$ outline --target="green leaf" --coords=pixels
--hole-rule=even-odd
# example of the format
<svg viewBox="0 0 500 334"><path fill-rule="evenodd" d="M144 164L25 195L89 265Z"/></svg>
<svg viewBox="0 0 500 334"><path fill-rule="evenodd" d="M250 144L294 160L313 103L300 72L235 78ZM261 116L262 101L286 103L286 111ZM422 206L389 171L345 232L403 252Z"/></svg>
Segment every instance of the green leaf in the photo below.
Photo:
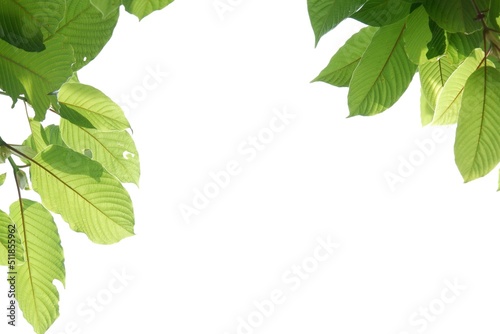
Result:
<svg viewBox="0 0 500 334"><path fill-rule="evenodd" d="M91 2L103 15L103 17L106 17L118 9L121 4L121 0L91 0Z"/></svg>
<svg viewBox="0 0 500 334"><path fill-rule="evenodd" d="M488 16L487 20L489 24L489 26L493 28L493 29L500 30L500 2L498 1L491 1L490 8L488 12Z"/></svg>
<svg viewBox="0 0 500 334"><path fill-rule="evenodd" d="M420 6L409 15L406 28L404 34L405 49L409 59L417 65L424 63L428 60L426 55L428 51L427 44L432 40L432 33L429 27L429 18L424 8Z"/></svg>
<svg viewBox="0 0 500 334"><path fill-rule="evenodd" d="M123 4L128 12L136 16L141 20L153 12L162 9L174 1L175 0L123 0Z"/></svg>
<svg viewBox="0 0 500 334"><path fill-rule="evenodd" d="M328 65L313 81L322 81L338 87L348 87L353 73L359 62L363 54L366 50L378 28L374 27L365 27L351 37L337 52L331 59Z"/></svg>
<svg viewBox="0 0 500 334"><path fill-rule="evenodd" d="M119 15L119 11L117 10L108 15L104 19L101 12L88 0L66 0L67 6L66 15L58 27L52 35L46 38L46 42L60 36L64 37L65 43L68 43L74 50L75 63L73 65L73 71L77 71L86 65L97 56L109 40L117 23Z"/></svg>
<svg viewBox="0 0 500 334"><path fill-rule="evenodd" d="M43 36L41 28L33 21L33 16L22 8L18 1L8 0L0 0L0 38L14 46L29 52L41 51L45 49L43 42ZM36 1L31 0L32 3Z"/></svg>
<svg viewBox="0 0 500 334"><path fill-rule="evenodd" d="M484 53L481 49L476 49L451 75L446 82L437 99L436 104L435 116L433 121L433 125L447 125L456 123L458 119L458 115L461 105L464 87L468 79L479 67L483 63Z"/></svg>
<svg viewBox="0 0 500 334"><path fill-rule="evenodd" d="M77 126L65 120L61 120L61 129L62 137L69 147L78 152L85 154L86 150L90 150L93 159L101 163L109 172L117 177L122 182L131 182L138 185L140 174L139 156L133 140L128 131L121 131L105 132L92 129L88 129Z"/></svg>
<svg viewBox="0 0 500 334"><path fill-rule="evenodd" d="M429 27L431 31L432 35L432 39L428 44L428 51L426 55L427 59L432 59L444 55L446 51L447 44L446 40L445 31L436 24L433 20L429 20Z"/></svg>
<svg viewBox="0 0 500 334"><path fill-rule="evenodd" d="M316 44L317 45L321 37L337 26L340 22L349 17L362 7L361 6L368 0L307 0L308 10L311 24L315 34Z"/></svg>
<svg viewBox="0 0 500 334"><path fill-rule="evenodd" d="M6 173L2 173L4 174L0 174L0 185L1 187L4 183L6 179Z"/></svg>
<svg viewBox="0 0 500 334"><path fill-rule="evenodd" d="M447 48L447 55L456 63L460 63L466 59L473 51L474 49L482 47L483 37L482 31L478 31L471 34L455 33L451 34L447 34L448 45Z"/></svg>
<svg viewBox="0 0 500 334"><path fill-rule="evenodd" d="M45 118L45 114L51 103L51 99L48 94L58 89L72 74L71 65L74 61L73 52L70 45L64 44L61 38L54 38L46 42L46 50L38 53L27 52L16 48L5 42L0 40L0 87L4 91L16 102L18 97L22 94L26 96L36 112L35 120L41 121Z"/></svg>
<svg viewBox="0 0 500 334"><path fill-rule="evenodd" d="M117 242L126 237L133 235L134 217L131 199L125 189L119 181L102 167L100 163L92 160L84 155L63 147L54 145L48 147L34 158L31 165L31 177L33 189L40 194L43 204L53 212L60 214L70 225L72 229L78 232L83 232L94 242L102 244L109 244Z"/></svg>
<svg viewBox="0 0 500 334"><path fill-rule="evenodd" d="M382 26L389 25L401 20L409 15L410 13L411 4L402 1L394 0L368 0L362 8L350 17L371 26Z"/></svg>
<svg viewBox="0 0 500 334"><path fill-rule="evenodd" d="M427 101L434 110L436 106L438 96L452 73L457 69L457 65L451 63L447 57L443 57L436 60L427 61L427 62L419 66L420 82L421 82L422 94L425 95Z"/></svg>
<svg viewBox="0 0 500 334"><path fill-rule="evenodd" d="M463 177L465 182L481 177L487 174L497 165L500 160L500 133L498 130L500 127L500 102L498 98L498 93L500 90L500 72L496 69L490 66L486 66L475 71L468 79L464 89L461 109L460 109L457 128L455 146L455 161Z"/></svg>
<svg viewBox="0 0 500 334"><path fill-rule="evenodd" d="M401 96L405 91L409 85L416 70L417 66L410 61L407 57L404 49L403 34L405 27L405 22L401 21L397 23L383 27L378 30L374 36L372 42L368 47L354 73L350 84L350 88L348 96L348 103L350 112L350 116L359 115L363 115L367 116L377 114L392 106Z"/></svg>
<svg viewBox="0 0 500 334"><path fill-rule="evenodd" d="M40 204L23 198L22 205L17 201L10 206L10 215L17 226L24 250L24 263L17 267L16 288L16 298L25 318L33 327L36 333L45 333L59 315L59 293L53 283L55 279L64 284L65 279L64 256L58 231L51 214Z"/></svg>
<svg viewBox="0 0 500 334"><path fill-rule="evenodd" d="M123 112L119 106L103 93L94 87L78 83L67 83L62 86L58 94L59 103L61 104L60 115L64 118L77 125L85 127L92 127L101 130L123 130L131 127Z"/></svg>
<svg viewBox="0 0 500 334"><path fill-rule="evenodd" d="M22 264L24 261L23 255L24 251L19 236L18 231L15 224L7 214L0 210L0 265L9 266L8 270L15 272L15 264Z"/></svg>
<svg viewBox="0 0 500 334"><path fill-rule="evenodd" d="M421 123L423 127L431 123L433 119L434 115L434 109L428 101L425 95L422 90L421 94L420 101Z"/></svg>
<svg viewBox="0 0 500 334"><path fill-rule="evenodd" d="M425 0L424 5L429 15L440 27L452 33L458 32L469 33L482 29L481 20L476 20L477 14L476 8L471 0ZM475 0L480 10L485 10L489 8L489 0Z"/></svg>

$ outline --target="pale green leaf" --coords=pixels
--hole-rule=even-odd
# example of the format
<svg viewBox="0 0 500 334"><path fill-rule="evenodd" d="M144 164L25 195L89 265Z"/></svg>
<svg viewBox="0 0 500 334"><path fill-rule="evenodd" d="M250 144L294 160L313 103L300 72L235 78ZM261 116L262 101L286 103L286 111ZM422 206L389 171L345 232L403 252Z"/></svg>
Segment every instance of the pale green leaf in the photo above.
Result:
<svg viewBox="0 0 500 334"><path fill-rule="evenodd" d="M12 97L13 101L16 102L19 95L24 94L34 109L36 113L35 119L39 121L44 119L47 110L51 103L50 93L58 89L72 74L71 65L74 61L73 52L70 45L64 44L62 38L54 38L45 42L46 48L44 51L38 53L28 52L18 49L4 41L0 40L0 88Z"/></svg>
<svg viewBox="0 0 500 334"><path fill-rule="evenodd" d="M421 122L422 126L425 126L431 123L433 119L435 111L434 110L433 105L432 107L422 90L420 98L420 110Z"/></svg>
<svg viewBox="0 0 500 334"><path fill-rule="evenodd" d="M125 116L123 111L119 106L103 93L94 87L78 83L67 83L62 86L58 94L58 100L61 105L60 116L78 125L86 127L90 126L100 130L123 130L131 127Z"/></svg>
<svg viewBox="0 0 500 334"><path fill-rule="evenodd" d="M10 271L15 272L16 268L16 264L22 264L24 260L23 255L24 250L22 246L18 231L15 224L12 220L7 214L0 210L0 265L9 266L8 269Z"/></svg>
<svg viewBox="0 0 500 334"><path fill-rule="evenodd" d="M321 38L321 37L337 26L340 22L349 17L362 7L361 6L368 0L307 0L308 10L311 24L315 34L316 46Z"/></svg>
<svg viewBox="0 0 500 334"><path fill-rule="evenodd" d="M394 0L368 0L359 11L350 16L352 18L371 26L378 26L378 27L392 24L397 22L408 16L410 13L411 4L402 1Z"/></svg>
<svg viewBox="0 0 500 334"><path fill-rule="evenodd" d="M59 293L53 283L55 279L64 284L65 278L64 256L58 231L51 214L40 204L23 198L21 206L18 200L10 206L10 215L17 226L24 250L24 263L17 267L16 288L16 298L25 318L33 327L36 333L45 333L59 315Z"/></svg>
<svg viewBox="0 0 500 334"><path fill-rule="evenodd" d="M127 131L118 131L106 132L93 129L89 129L77 126L65 120L61 120L61 131L63 139L67 145L76 151L85 154L91 154L87 150L91 152L93 159L101 163L109 172L117 177L122 182L130 182L138 184L140 175L140 171L139 156L136 147L132 138Z"/></svg>
<svg viewBox="0 0 500 334"><path fill-rule="evenodd" d="M456 70L457 66L456 64L452 64L446 56L435 60L428 61L419 66L419 71L422 93L432 108L435 109L438 96L452 73Z"/></svg>
<svg viewBox="0 0 500 334"><path fill-rule="evenodd" d="M31 165L31 177L33 189L40 194L43 204L52 211L59 214L69 223L71 228L78 232L84 232L92 241L102 244L109 244L117 242L126 237L133 235L134 217L131 199L122 184L113 176L103 168L101 164L85 156L70 149L54 145L48 147L42 152L36 156Z"/></svg>
<svg viewBox="0 0 500 334"><path fill-rule="evenodd" d="M353 73L359 62L363 54L366 50L378 28L374 27L365 27L351 37L337 52L331 59L327 67L312 81L322 81L338 87L348 87Z"/></svg>
<svg viewBox="0 0 500 334"><path fill-rule="evenodd" d="M468 78L477 70L482 63L484 56L484 52L480 49L476 49L451 75L446 82L437 99L436 105L435 116L433 120L433 125L447 125L456 123L458 119L458 115L461 105L463 91Z"/></svg>
<svg viewBox="0 0 500 334"><path fill-rule="evenodd" d="M408 87L416 71L417 66L409 60L404 49L403 34L405 27L405 22L401 21L397 23L383 27L378 30L374 36L372 42L368 47L354 73L350 84L350 88L348 96L348 103L350 112L350 116L359 115L375 115L389 108L398 100Z"/></svg>
<svg viewBox="0 0 500 334"><path fill-rule="evenodd" d="M4 174L0 174L0 186L3 185L6 179L6 173L2 173Z"/></svg>
<svg viewBox="0 0 500 334"><path fill-rule="evenodd" d="M128 12L136 16L141 20L153 12L162 9L173 2L175 0L123 0L123 4Z"/></svg>
<svg viewBox="0 0 500 334"><path fill-rule="evenodd" d="M409 15L406 28L404 34L405 49L409 59L417 65L421 64L427 61L427 55L428 49L427 44L432 40L432 33L429 27L429 18L424 8L420 6Z"/></svg>
<svg viewBox="0 0 500 334"><path fill-rule="evenodd" d="M66 44L70 44L74 51L75 62L72 70L77 71L83 67L96 57L109 40L117 23L119 15L119 11L117 10L108 15L104 19L101 12L88 0L66 0L67 6L66 15L52 35L46 38L46 42L63 35Z"/></svg>
<svg viewBox="0 0 500 334"><path fill-rule="evenodd" d="M452 33L459 32L470 33L478 30L482 28L481 21L476 19L478 14L472 0L425 0L423 3L430 17L442 28ZM490 0L475 0L480 10L485 10L489 8Z"/></svg>
<svg viewBox="0 0 500 334"><path fill-rule="evenodd" d="M459 113L455 145L455 161L463 177L465 182L473 180L488 174L500 161L500 133L498 130L500 127L500 101L497 94L500 90L500 72L496 69L489 66L485 66L475 71L469 78L466 83L463 94L462 104Z"/></svg>

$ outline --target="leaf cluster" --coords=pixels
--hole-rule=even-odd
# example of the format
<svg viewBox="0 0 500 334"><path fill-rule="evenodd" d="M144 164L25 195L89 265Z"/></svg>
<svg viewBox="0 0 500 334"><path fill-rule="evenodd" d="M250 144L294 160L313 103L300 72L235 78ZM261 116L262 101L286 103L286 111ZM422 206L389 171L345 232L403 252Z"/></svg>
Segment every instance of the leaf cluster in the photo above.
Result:
<svg viewBox="0 0 500 334"><path fill-rule="evenodd" d="M0 138L0 186L4 185L10 167L18 196L7 213L0 210L0 265L6 265L16 278L16 299L24 316L37 333L45 333L59 315L59 293L52 281L57 280L64 284L65 276L64 255L53 213L60 214L74 231L85 233L91 241L101 244L112 244L134 234L134 213L131 199L123 183L139 184L140 172L139 155L130 132L130 125L121 107L98 89L80 82L77 73L98 55L110 39L119 18L121 6L140 19L169 5L172 0L0 0L0 94L13 107L20 102L25 105L29 135L23 143L12 143L6 138ZM41 203L25 198L23 193L32 189L40 196ZM47 112L57 114L59 124L46 124ZM17 123L10 125L21 130Z"/></svg>
<svg viewBox="0 0 500 334"><path fill-rule="evenodd" d="M422 125L457 125L454 150L456 164L465 182L479 178L491 172L500 163L500 100L498 96L500 89L500 0L308 0L308 9L317 44L323 36L348 17L367 25L356 33L338 50L324 70L314 79L339 87L348 87L349 116L369 116L379 114L394 105L404 93L417 72L421 86L420 114Z"/></svg>

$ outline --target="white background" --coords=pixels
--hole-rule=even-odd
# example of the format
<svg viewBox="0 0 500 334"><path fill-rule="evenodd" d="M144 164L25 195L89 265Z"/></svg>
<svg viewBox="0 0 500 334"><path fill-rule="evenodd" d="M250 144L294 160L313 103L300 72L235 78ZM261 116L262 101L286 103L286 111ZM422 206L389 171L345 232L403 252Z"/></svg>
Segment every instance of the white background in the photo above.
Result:
<svg viewBox="0 0 500 334"><path fill-rule="evenodd" d="M348 20L323 39L316 50L305 1L242 0L221 18L210 1L182 0L138 23L136 18L124 13L113 37L99 57L80 73L80 81L96 86L123 105L132 124L142 163L142 177L139 190L130 187L136 210L136 235L112 246L94 245L82 234L74 233L57 217L66 258L67 280L65 290L61 290L60 317L47 333L174 333L178 334L293 333L498 333L500 263L500 218L496 171L486 178L464 185L453 159L454 129L421 128L419 117L419 82L415 80L403 98L390 110L378 116L348 118L346 90L311 82L345 40L361 26ZM201 189L211 181L209 173L221 171L231 160L239 161L242 172L187 224L178 210L181 203L192 205L195 189ZM237 149L268 126L274 110L285 108L297 117L249 162ZM283 278L294 264L310 263L319 238L336 240L341 246L300 282L302 286L295 290ZM430 141L441 130L441 139L416 169L392 190L385 179L386 172L396 173L402 159L421 156L416 141ZM22 141L28 130L22 108L10 111L8 99L2 98L1 138L12 143ZM269 299L273 290L281 291L286 298L257 326L238 331L239 318L246 320L257 310L254 303ZM138 94L145 79L154 71L168 72L156 89L148 90L135 107L128 108L123 101L123 94ZM447 280L466 287L447 305L440 300ZM11 180L1 188L0 208L5 211L17 196ZM6 325L6 316L2 316L1 333L33 333L22 317L14 330ZM107 303L90 321L88 301L95 297ZM431 306L440 313L427 321L417 313ZM6 281L0 281L1 310L7 308ZM124 271L132 278L123 285L114 282L114 274ZM117 293L109 292L109 283L122 289Z"/></svg>

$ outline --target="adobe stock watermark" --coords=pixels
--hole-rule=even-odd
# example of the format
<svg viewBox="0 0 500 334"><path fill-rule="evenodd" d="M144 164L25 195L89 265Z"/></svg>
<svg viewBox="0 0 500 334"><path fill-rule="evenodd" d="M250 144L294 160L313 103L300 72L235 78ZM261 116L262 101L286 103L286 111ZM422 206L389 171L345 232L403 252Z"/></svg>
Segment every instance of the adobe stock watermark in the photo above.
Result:
<svg viewBox="0 0 500 334"><path fill-rule="evenodd" d="M436 152L438 145L446 142L451 135L441 127L433 127L431 137L420 140L414 140L414 147L407 155L398 155L397 167L393 170L384 172L384 178L389 188L394 192L397 186L403 183L415 173L417 169L421 166Z"/></svg>
<svg viewBox="0 0 500 334"><path fill-rule="evenodd" d="M212 5L217 14L221 20L224 20L227 13L231 13L232 12L241 5L244 1L245 0L213 0Z"/></svg>
<svg viewBox="0 0 500 334"><path fill-rule="evenodd" d="M414 312L409 316L408 321L409 329L401 331L397 334L406 334L423 333L445 313L450 307L467 288L467 287L459 282L456 277L453 281L445 279L443 283L444 286L439 295L435 298L429 301L429 303L419 307L417 311Z"/></svg>
<svg viewBox="0 0 500 334"><path fill-rule="evenodd" d="M225 164L223 169L208 172L208 180L204 185L194 188L192 198L188 204L181 202L178 206L179 211L185 223L190 223L193 216L199 216L202 210L207 209L212 201L218 197L224 189L228 187L233 178L241 174L244 169L244 165L255 161L259 154L275 141L276 137L281 133L293 122L296 117L296 113L290 112L286 106L281 109L273 109L272 116L265 127L262 128L253 135L249 136L238 145L236 153L237 158L231 159Z"/></svg>
<svg viewBox="0 0 500 334"><path fill-rule="evenodd" d="M122 293L134 279L126 270L124 267L121 271L113 270L111 272L111 277L105 286L94 294L88 297L83 301L77 305L75 312L76 312L76 319L65 324L62 330L55 333L56 334L83 334L84 332L83 327L93 322L98 316L102 312L109 308L110 305L118 294Z"/></svg>
<svg viewBox="0 0 500 334"><path fill-rule="evenodd" d="M135 85L127 92L122 93L118 99L115 99L116 103L120 106L126 115L130 115L132 111L136 109L150 96L152 92L158 89L165 81L169 76L169 72L162 69L158 63L154 68L150 66L145 67L145 73L141 81Z"/></svg>
<svg viewBox="0 0 500 334"><path fill-rule="evenodd" d="M297 292L304 282L311 278L314 273L318 271L321 264L332 258L333 254L341 245L333 240L331 236L321 237L316 238L317 244L310 255L302 259L299 263L294 264L281 275L281 284L285 287L278 287L274 289L269 293L269 297L261 300L255 300L252 304L252 311L245 315L237 317L236 322L236 328L231 332L224 332L224 334L252 334L256 332L258 328L262 327L266 320L273 316L277 310L279 306L284 304L293 292Z"/></svg>

